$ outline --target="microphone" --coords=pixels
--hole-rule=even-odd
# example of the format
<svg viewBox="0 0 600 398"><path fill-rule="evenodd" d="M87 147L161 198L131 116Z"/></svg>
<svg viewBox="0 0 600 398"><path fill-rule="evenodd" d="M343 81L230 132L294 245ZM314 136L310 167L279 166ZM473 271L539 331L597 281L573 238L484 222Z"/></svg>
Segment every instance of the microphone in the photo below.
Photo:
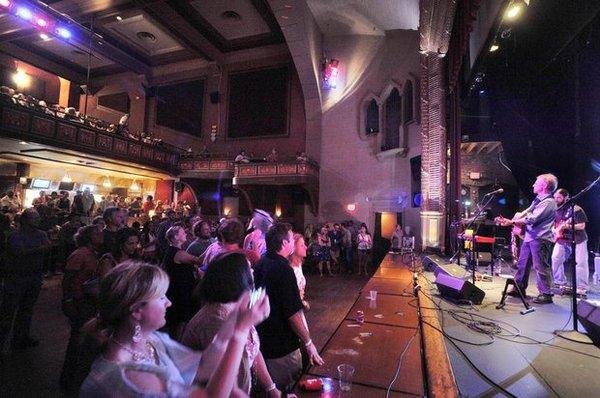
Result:
<svg viewBox="0 0 600 398"><path fill-rule="evenodd" d="M504 192L504 189L500 188L500 189L495 190L487 193L483 196L486 197L497 194L500 194Z"/></svg>

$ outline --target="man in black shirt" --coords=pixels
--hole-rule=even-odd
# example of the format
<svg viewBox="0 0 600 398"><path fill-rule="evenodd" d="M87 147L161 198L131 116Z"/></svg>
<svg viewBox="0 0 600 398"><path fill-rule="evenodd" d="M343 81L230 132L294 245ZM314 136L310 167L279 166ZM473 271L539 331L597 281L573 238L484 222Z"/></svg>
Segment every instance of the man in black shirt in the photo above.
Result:
<svg viewBox="0 0 600 398"><path fill-rule="evenodd" d="M301 375L302 369L302 358L300 350L301 344L305 347L311 364L322 365L323 361L320 356L310 337L306 322L294 272L290 266L287 258L294 252L294 244L293 233L289 224L285 223L276 223L267 232L265 237L267 249L266 253L256 265L254 273L256 287L265 287L271 306L271 312L269 317L257 327L261 343L261 349L271 376L280 390L289 390Z"/></svg>
<svg viewBox="0 0 600 398"><path fill-rule="evenodd" d="M553 233L556 242L552 252L552 265L554 280L555 284L561 287L566 287L567 283L564 270L564 262L571 256L571 245L573 236L572 227L571 206L562 206L569 198L569 194L566 189L560 188L554 194L554 199L559 207L556 212ZM588 259L587 236L585 229L588 219L583 209L576 205L574 213L575 219L575 239L576 245L575 254L577 281L577 294L581 296L585 296L589 285L589 272Z"/></svg>
<svg viewBox="0 0 600 398"><path fill-rule="evenodd" d="M100 254L104 254L112 251L113 247L115 247L117 243L118 233L122 227L123 221L123 216L119 207L112 206L105 209L103 213L103 218L106 225L103 231L104 237L103 241L104 243Z"/></svg>

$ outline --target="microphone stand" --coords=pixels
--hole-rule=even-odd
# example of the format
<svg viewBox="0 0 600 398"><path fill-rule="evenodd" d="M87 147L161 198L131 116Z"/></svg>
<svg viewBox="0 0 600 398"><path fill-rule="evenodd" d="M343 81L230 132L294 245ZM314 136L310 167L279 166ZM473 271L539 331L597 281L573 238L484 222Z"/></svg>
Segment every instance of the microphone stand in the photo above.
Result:
<svg viewBox="0 0 600 398"><path fill-rule="evenodd" d="M486 207L487 207L493 198L494 198L495 194L486 195L484 196L489 196L486 202L482 205L478 206L478 210L472 219L469 223L465 228L465 230L470 229ZM460 243L457 249L453 256L449 259L449 263L453 262L455 258L460 255L461 248ZM475 286L476 272L476 264L474 261L472 268L472 277L473 283ZM475 239L476 234L477 230L473 230L472 247L476 244ZM460 265L460 263L457 264Z"/></svg>
<svg viewBox="0 0 600 398"><path fill-rule="evenodd" d="M574 196L565 202L560 208L567 206L570 208L571 220L571 252L569 258L569 262L572 266L572 270L571 274L572 280L572 310L573 330L555 330L554 334L565 339L576 342L587 344L591 344L592 343L587 334L578 331L578 325L577 290L576 250L575 227L576 223L575 218L575 208L577 200L600 182L600 175L598 178ZM586 268L589 264L585 264Z"/></svg>

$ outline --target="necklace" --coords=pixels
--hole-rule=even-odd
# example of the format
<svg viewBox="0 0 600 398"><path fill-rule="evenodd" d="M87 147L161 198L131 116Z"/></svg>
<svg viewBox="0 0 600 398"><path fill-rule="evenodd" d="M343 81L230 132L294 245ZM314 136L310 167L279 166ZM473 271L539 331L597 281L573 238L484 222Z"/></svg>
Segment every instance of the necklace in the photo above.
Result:
<svg viewBox="0 0 600 398"><path fill-rule="evenodd" d="M146 361L155 362L155 350L153 346L146 340L146 352L141 352L130 348L126 346L117 340L118 339L111 339L119 346L132 355L133 362L137 362Z"/></svg>

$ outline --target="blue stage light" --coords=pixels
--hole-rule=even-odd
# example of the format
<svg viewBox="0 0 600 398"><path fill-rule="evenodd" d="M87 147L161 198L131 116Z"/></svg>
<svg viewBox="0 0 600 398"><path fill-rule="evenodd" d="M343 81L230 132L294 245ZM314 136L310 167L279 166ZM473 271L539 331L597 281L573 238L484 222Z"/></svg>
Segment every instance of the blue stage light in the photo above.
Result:
<svg viewBox="0 0 600 398"><path fill-rule="evenodd" d="M502 205L506 205L507 201L506 202L506 198L502 197L504 198L500 198L498 201L498 203Z"/></svg>
<svg viewBox="0 0 600 398"><path fill-rule="evenodd" d="M28 9L24 7L18 7L16 11L16 15L23 19L28 20L30 20L33 16L32 12Z"/></svg>
<svg viewBox="0 0 600 398"><path fill-rule="evenodd" d="M61 37L65 39L69 39L71 37L71 33L70 31L66 29L61 27L56 29L56 33Z"/></svg>

